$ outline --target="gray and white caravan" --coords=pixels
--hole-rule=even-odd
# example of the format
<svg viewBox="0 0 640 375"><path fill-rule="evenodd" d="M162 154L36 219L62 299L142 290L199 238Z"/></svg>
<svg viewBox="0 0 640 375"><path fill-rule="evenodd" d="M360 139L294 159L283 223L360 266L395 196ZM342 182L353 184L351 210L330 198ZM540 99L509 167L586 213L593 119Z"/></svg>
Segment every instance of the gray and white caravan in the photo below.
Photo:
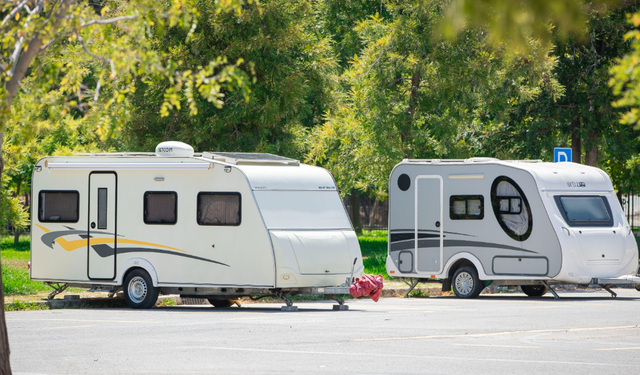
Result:
<svg viewBox="0 0 640 375"><path fill-rule="evenodd" d="M388 274L393 277L415 278L412 288L420 281L439 278L443 283L443 290L452 290L460 298L475 298L488 285L519 285L528 296L542 296L550 290L557 299L553 284L598 284L614 294L609 287L615 284L638 284L638 249L632 232L621 208L609 177L600 169L573 163L546 163L538 161L502 161L491 158L474 158L465 160L405 160L395 166L390 176L389 189L389 242L386 266Z"/></svg>
<svg viewBox="0 0 640 375"><path fill-rule="evenodd" d="M331 175L325 169L301 164L296 160L268 154L232 153L194 153L193 148L181 142L165 142L158 145L155 153L118 153L88 154L66 157L45 157L36 163L33 174L30 278L57 286L55 293L69 286L87 287L114 293L123 289L126 302L133 308L148 308L154 305L159 293L206 298L216 307L231 305L227 299L242 296L276 296L284 300L290 309L295 309L289 297L296 294L323 294L338 301L337 309L347 309L337 294L348 294L349 281L363 273L362 259L358 241Z"/></svg>

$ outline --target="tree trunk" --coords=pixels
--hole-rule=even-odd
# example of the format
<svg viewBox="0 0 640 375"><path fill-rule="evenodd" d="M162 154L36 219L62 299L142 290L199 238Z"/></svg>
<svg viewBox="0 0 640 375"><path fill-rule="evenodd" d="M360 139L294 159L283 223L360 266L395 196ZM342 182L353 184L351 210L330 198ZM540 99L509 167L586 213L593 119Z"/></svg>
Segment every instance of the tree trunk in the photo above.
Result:
<svg viewBox="0 0 640 375"><path fill-rule="evenodd" d="M421 80L421 73L418 67L412 76L408 110L409 115L401 135L402 146L406 147L405 158L412 158L413 156L412 144L413 144L412 128L418 103L418 91Z"/></svg>
<svg viewBox="0 0 640 375"><path fill-rule="evenodd" d="M14 245L17 245L19 241L20 231L14 227ZM22 179L21 177L20 180L18 182L16 190L16 197L20 197Z"/></svg>
<svg viewBox="0 0 640 375"><path fill-rule="evenodd" d="M35 33L28 45L27 50L23 52L18 61L15 62L16 66L14 73L10 80L5 84L6 94L6 102L0 104L0 117L9 116L11 105L16 96L20 86L21 82L25 76L30 65L33 60L40 51L43 42L42 37L39 33ZM1 269L0 271L0 375L9 375L12 373L10 365L10 351L4 309L4 289L1 277ZM62 0L53 18L51 30L54 34L59 30L61 23L66 16L71 0ZM0 118L0 177L2 176L3 170L3 162L1 153L4 133L4 118Z"/></svg>
<svg viewBox="0 0 640 375"><path fill-rule="evenodd" d="M591 148L587 150L585 156L585 164L591 166L596 167L598 158L598 146L597 141L598 135L596 131L591 131L588 133L589 143Z"/></svg>
<svg viewBox="0 0 640 375"><path fill-rule="evenodd" d="M581 152L582 150L580 128L580 120L577 116L571 123L572 133L571 132L572 151L572 161L575 163L581 163Z"/></svg>
<svg viewBox="0 0 640 375"><path fill-rule="evenodd" d="M350 196L351 200L351 217L352 223L357 234L362 234L362 226L360 216L360 202L359 197L353 189Z"/></svg>

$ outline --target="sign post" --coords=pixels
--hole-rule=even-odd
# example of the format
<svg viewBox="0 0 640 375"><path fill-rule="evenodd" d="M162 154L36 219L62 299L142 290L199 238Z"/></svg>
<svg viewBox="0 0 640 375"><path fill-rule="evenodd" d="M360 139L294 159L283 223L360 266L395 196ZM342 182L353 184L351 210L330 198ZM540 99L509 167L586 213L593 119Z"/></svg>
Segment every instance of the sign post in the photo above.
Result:
<svg viewBox="0 0 640 375"><path fill-rule="evenodd" d="M554 149L554 161L555 163L562 162L572 162L572 149L570 148L563 148L557 147L555 148Z"/></svg>

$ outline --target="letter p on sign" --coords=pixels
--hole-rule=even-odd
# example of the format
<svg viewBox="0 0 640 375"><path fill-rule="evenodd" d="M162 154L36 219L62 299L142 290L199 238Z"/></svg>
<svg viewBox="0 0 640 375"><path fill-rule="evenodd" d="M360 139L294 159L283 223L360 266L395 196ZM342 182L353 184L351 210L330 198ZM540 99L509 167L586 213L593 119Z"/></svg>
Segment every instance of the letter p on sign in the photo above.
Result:
<svg viewBox="0 0 640 375"><path fill-rule="evenodd" d="M554 148L554 162L558 163L559 162L571 162L572 160L572 149L570 148L561 148L558 147Z"/></svg>

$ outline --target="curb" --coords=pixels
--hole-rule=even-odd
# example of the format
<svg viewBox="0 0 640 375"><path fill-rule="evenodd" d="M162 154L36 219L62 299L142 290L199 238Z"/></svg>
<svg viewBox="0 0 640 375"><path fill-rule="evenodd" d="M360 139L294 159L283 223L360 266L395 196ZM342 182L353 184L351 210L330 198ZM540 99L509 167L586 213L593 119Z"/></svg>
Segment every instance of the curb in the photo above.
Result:
<svg viewBox="0 0 640 375"><path fill-rule="evenodd" d="M92 308L124 308L128 307L122 297L116 297L112 298L104 297L82 298L78 295L65 295L63 299L57 299L37 301L24 301L25 304L45 305L51 309L74 308L81 308L85 307ZM159 296L156 306L161 305L208 305L209 303L206 298L181 297L178 295L166 295ZM430 287L428 288L416 288L411 292L416 295L411 297L432 297L441 295L441 287ZM403 298L407 288L388 288L382 290L381 297L390 298ZM15 302L5 302L5 308L13 306Z"/></svg>

